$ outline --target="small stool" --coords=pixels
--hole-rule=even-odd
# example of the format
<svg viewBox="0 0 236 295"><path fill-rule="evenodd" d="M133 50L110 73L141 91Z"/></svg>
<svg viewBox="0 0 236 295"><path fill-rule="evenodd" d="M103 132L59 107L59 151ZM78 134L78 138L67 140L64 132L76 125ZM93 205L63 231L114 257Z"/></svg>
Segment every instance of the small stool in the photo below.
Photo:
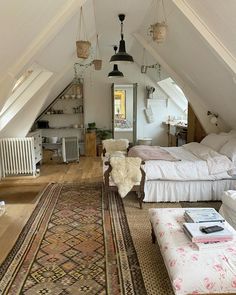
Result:
<svg viewBox="0 0 236 295"><path fill-rule="evenodd" d="M224 217L230 225L236 229L236 190L230 190L223 192L222 199L222 205L219 212L220 212L220 214L224 216Z"/></svg>

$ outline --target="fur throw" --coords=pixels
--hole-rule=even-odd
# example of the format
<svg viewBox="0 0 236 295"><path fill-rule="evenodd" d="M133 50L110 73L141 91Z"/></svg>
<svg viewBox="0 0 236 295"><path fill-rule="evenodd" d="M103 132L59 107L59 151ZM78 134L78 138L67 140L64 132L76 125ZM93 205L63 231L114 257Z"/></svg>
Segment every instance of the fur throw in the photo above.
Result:
<svg viewBox="0 0 236 295"><path fill-rule="evenodd" d="M121 197L124 198L132 188L132 187L138 183L140 183L142 176L140 169L141 161L141 159L137 157L111 157L110 162L110 163L112 167L111 175L114 182L118 188L118 191Z"/></svg>
<svg viewBox="0 0 236 295"><path fill-rule="evenodd" d="M117 151L127 151L128 145L129 147L129 143L128 139L107 139L102 141L103 147L104 148L105 148L107 153L109 153Z"/></svg>

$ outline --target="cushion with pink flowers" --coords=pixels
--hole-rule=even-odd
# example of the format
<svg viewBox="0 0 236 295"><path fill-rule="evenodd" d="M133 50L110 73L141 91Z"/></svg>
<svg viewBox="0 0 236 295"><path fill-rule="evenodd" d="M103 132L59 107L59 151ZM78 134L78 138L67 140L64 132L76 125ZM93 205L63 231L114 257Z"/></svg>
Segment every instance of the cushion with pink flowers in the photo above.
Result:
<svg viewBox="0 0 236 295"><path fill-rule="evenodd" d="M236 238L226 246L209 248L198 250L194 244L188 238L182 230L182 225L185 221L183 217L185 209L180 208L162 209L153 209L149 209L150 220L156 236L175 294L179 295L190 294L202 294L225 293L231 293L236 294ZM227 223L227 227L234 231L232 227Z"/></svg>

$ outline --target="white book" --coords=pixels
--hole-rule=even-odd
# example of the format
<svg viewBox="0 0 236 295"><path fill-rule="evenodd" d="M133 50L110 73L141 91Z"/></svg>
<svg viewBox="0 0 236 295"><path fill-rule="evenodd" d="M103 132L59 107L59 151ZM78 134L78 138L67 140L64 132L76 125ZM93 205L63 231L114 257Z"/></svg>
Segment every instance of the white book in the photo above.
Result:
<svg viewBox="0 0 236 295"><path fill-rule="evenodd" d="M223 222L226 220L213 208L189 208L191 209L186 209L184 213L184 216L187 222L201 223L202 222Z"/></svg>
<svg viewBox="0 0 236 295"><path fill-rule="evenodd" d="M215 242L199 243L193 243L194 245L197 249L198 250L204 250L217 249L222 248L235 246L235 242L231 240L229 241L221 241Z"/></svg>
<svg viewBox="0 0 236 295"><path fill-rule="evenodd" d="M233 239L234 233L224 226L224 223L218 222L206 222L201 224L197 223L183 223L183 228L185 232L192 242L206 243L211 242L224 241L228 241ZM225 228L224 229L224 230L216 232L210 233L205 233L201 231L201 227L208 227L213 225L217 225Z"/></svg>

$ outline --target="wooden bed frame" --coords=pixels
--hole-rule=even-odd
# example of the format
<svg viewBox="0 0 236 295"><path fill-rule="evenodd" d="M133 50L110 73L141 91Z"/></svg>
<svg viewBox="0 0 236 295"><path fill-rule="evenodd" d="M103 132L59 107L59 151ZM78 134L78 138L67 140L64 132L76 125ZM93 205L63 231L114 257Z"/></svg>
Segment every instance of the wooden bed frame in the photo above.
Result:
<svg viewBox="0 0 236 295"><path fill-rule="evenodd" d="M109 182L110 174L112 170L112 166L111 166L109 161L105 161L107 162L103 163L107 166L109 166L107 170L104 173L104 188L105 196L108 200L109 194L111 192L113 192L119 195L117 186L113 185L111 186ZM135 192L137 196L139 203L140 209L142 209L142 206L143 200L145 196L144 188L145 180L145 173L141 166L140 167L142 177L139 185L135 185L130 191ZM141 165L143 165L146 163L142 161Z"/></svg>

